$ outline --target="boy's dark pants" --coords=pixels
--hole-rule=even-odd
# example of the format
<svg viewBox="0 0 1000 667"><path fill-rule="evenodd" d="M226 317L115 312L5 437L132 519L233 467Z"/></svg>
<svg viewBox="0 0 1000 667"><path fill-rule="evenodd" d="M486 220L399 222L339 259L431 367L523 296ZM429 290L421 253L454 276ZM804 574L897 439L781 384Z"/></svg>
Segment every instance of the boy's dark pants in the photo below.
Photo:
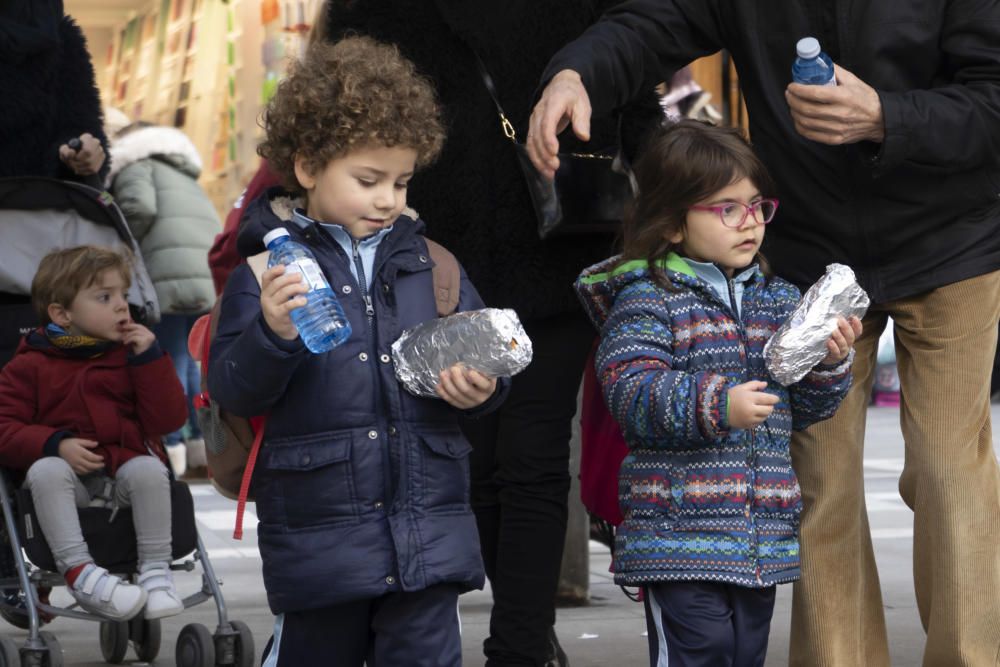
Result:
<svg viewBox="0 0 1000 667"><path fill-rule="evenodd" d="M770 625L775 601L775 586L759 589L712 582L665 582L645 587L645 605L651 667L760 667L764 665Z"/></svg>
<svg viewBox="0 0 1000 667"><path fill-rule="evenodd" d="M533 360L526 370L512 378L511 394L497 411L481 419L464 421L463 430L474 448L471 456L472 502L479 530L483 557L494 598L489 637L483 644L488 666L541 664L552 657L549 630L555 622L554 604L565 537L569 487L569 443L583 367L597 333L581 312L562 316L522 322L533 346Z"/></svg>
<svg viewBox="0 0 1000 667"><path fill-rule="evenodd" d="M361 667L364 663L369 667L460 667L462 662L458 600L459 590L456 585L444 584L413 593L393 593L374 599L362 600L304 612L291 612L284 614L280 629L264 651L263 665L281 667ZM278 651L276 661L271 658L276 644Z"/></svg>

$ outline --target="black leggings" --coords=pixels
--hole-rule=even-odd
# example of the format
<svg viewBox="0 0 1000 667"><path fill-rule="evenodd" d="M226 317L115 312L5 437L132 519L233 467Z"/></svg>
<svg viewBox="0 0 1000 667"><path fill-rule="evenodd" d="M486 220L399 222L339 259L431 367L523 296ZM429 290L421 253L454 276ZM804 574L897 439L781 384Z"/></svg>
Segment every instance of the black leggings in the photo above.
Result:
<svg viewBox="0 0 1000 667"><path fill-rule="evenodd" d="M472 501L479 528L482 552L494 599L489 638L483 644L489 667L510 664L540 664L551 657L548 633L555 621L554 598L556 593L566 529L569 476L569 443L583 367L597 333L582 313L522 322L533 346L533 360L527 369L513 378L510 395L498 411L479 420L467 420L462 426L474 449L471 457Z"/></svg>

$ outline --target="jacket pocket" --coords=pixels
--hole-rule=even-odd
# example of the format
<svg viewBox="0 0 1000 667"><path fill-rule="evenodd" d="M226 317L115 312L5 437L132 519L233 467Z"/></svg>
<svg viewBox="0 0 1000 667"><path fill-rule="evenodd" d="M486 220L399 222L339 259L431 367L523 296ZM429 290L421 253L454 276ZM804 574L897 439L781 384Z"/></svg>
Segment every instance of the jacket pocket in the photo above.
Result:
<svg viewBox="0 0 1000 667"><path fill-rule="evenodd" d="M450 433L423 433L418 436L424 446L421 450L421 478L419 482L423 490L422 498L424 507L428 508L455 507L467 507L469 503L469 457L472 447L459 432Z"/></svg>
<svg viewBox="0 0 1000 667"><path fill-rule="evenodd" d="M333 436L323 434L271 443L264 461L267 471L269 494L284 510L284 521L289 528L298 528L346 520L357 516L356 495L351 462L352 441L350 434ZM258 497L258 505L267 504L262 492ZM268 522L264 514L260 520ZM279 514L277 506L274 513Z"/></svg>

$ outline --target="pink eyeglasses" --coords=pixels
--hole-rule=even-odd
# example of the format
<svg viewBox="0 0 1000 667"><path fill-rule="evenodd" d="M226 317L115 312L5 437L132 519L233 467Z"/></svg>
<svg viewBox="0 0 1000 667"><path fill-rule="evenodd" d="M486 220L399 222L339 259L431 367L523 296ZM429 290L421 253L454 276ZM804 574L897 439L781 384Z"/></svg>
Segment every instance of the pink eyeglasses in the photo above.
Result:
<svg viewBox="0 0 1000 667"><path fill-rule="evenodd" d="M690 206L690 210L710 211L718 214L723 226L740 229L745 223L747 216L752 213L755 221L761 224L767 224L774 218L779 202L776 198L757 200L748 205L741 202L728 202L716 205L706 206Z"/></svg>

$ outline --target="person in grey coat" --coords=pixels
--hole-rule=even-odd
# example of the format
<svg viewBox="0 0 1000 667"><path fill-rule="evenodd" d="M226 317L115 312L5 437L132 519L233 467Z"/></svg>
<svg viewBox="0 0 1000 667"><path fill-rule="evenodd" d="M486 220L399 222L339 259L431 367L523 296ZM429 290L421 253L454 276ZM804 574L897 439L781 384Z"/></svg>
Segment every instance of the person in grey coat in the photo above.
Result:
<svg viewBox="0 0 1000 667"><path fill-rule="evenodd" d="M191 140L179 129L136 122L123 128L114 137L110 150L112 161L108 184L137 241L156 291L162 314L161 322L153 328L160 343L170 355L189 401L189 419L185 429L168 435L165 442L176 474L183 475L186 467L199 468L205 466L204 444L191 401L200 390L199 368L187 351L187 335L197 317L211 310L216 295L206 257L216 234L221 231L221 223L213 205L197 182L202 166L201 158ZM185 430L187 447L180 447Z"/></svg>

